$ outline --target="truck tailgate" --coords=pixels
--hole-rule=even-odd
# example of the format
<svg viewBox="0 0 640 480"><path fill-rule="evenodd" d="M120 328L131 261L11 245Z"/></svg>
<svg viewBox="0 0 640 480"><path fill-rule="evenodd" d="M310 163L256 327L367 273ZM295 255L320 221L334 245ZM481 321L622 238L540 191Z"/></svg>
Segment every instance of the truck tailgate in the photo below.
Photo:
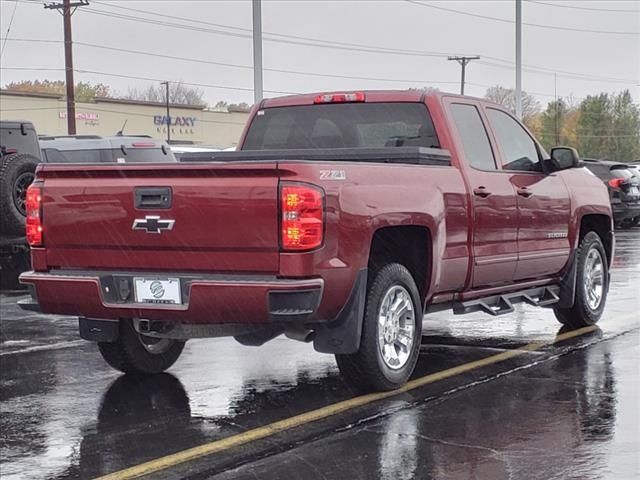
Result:
<svg viewBox="0 0 640 480"><path fill-rule="evenodd" d="M278 272L278 173L275 162L263 163L235 162L223 164L191 165L177 164L88 166L45 165L38 171L38 178L44 181L43 210L44 242L48 268L76 268L138 270L148 270ZM170 193L170 204L161 208L141 205L135 193L152 193L158 189ZM174 221L173 227L154 232L154 217L159 217L163 223ZM136 219L142 228L133 229Z"/></svg>

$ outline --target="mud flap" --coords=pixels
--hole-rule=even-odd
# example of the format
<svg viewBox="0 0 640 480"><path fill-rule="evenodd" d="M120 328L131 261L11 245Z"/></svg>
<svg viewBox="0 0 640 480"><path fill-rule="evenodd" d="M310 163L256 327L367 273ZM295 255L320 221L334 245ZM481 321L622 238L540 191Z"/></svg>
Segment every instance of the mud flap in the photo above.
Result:
<svg viewBox="0 0 640 480"><path fill-rule="evenodd" d="M569 308L573 307L575 300L575 296L577 276L577 270L576 253L575 251L571 253L571 258L566 272L560 283L559 301L552 307L565 308Z"/></svg>
<svg viewBox="0 0 640 480"><path fill-rule="evenodd" d="M336 354L351 354L357 352L359 348L362 330L362 325L364 314L366 294L367 274L367 269L362 269L358 273L355 281L347 301L338 315L336 319L315 329L314 348L317 352Z"/></svg>

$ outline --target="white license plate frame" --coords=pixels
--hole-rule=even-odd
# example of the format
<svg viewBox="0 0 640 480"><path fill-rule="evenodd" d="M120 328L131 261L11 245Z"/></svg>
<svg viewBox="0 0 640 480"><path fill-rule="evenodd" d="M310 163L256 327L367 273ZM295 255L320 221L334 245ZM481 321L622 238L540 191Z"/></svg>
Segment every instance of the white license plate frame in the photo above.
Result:
<svg viewBox="0 0 640 480"><path fill-rule="evenodd" d="M182 305L182 299L181 282L179 278L172 277L168 278L160 277L134 277L133 282L135 302L137 303L159 305Z"/></svg>

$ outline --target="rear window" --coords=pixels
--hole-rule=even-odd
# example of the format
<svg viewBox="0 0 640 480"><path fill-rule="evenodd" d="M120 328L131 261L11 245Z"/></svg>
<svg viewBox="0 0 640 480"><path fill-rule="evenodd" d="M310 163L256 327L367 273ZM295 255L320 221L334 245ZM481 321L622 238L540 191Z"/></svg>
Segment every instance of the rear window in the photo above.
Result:
<svg viewBox="0 0 640 480"><path fill-rule="evenodd" d="M243 146L243 150L278 149L304 149L327 148L420 146L439 148L440 145L429 113L425 105L420 103L348 103L305 106L282 107L260 110L254 118Z"/></svg>
<svg viewBox="0 0 640 480"><path fill-rule="evenodd" d="M106 150L83 150L63 151L53 148L47 148L43 150L45 153L47 163L97 163L110 162L110 153Z"/></svg>
<svg viewBox="0 0 640 480"><path fill-rule="evenodd" d="M167 149L167 154L160 148L125 148L126 154L120 149L110 149L72 150L62 151L58 149L50 148L44 149L47 163L151 163L176 162L172 152Z"/></svg>
<svg viewBox="0 0 640 480"><path fill-rule="evenodd" d="M126 156L121 149L114 149L111 151L113 156L113 161L124 163L152 163L175 162L176 160L172 152L168 148L165 153L162 148L141 148L130 147L125 148Z"/></svg>

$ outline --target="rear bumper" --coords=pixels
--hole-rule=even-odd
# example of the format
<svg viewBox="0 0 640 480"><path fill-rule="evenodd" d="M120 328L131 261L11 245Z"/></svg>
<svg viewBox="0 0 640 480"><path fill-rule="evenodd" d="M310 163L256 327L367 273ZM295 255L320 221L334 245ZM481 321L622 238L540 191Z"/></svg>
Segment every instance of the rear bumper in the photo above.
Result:
<svg viewBox="0 0 640 480"><path fill-rule="evenodd" d="M622 222L624 220L634 218L640 215L640 203L633 203L621 202L612 204L612 208L615 222L618 223Z"/></svg>
<svg viewBox="0 0 640 480"><path fill-rule="evenodd" d="M22 308L28 310L98 319L138 318L158 321L191 324L218 324L255 325L285 322L306 322L313 321L322 297L324 283L321 278L305 279L281 279L273 276L215 275L171 274L170 277L180 277L184 303L180 305L164 305L137 303L132 301L131 284L132 277L165 277L156 273L136 273L26 272L20 276L21 283L28 285L32 298L18 303Z"/></svg>

